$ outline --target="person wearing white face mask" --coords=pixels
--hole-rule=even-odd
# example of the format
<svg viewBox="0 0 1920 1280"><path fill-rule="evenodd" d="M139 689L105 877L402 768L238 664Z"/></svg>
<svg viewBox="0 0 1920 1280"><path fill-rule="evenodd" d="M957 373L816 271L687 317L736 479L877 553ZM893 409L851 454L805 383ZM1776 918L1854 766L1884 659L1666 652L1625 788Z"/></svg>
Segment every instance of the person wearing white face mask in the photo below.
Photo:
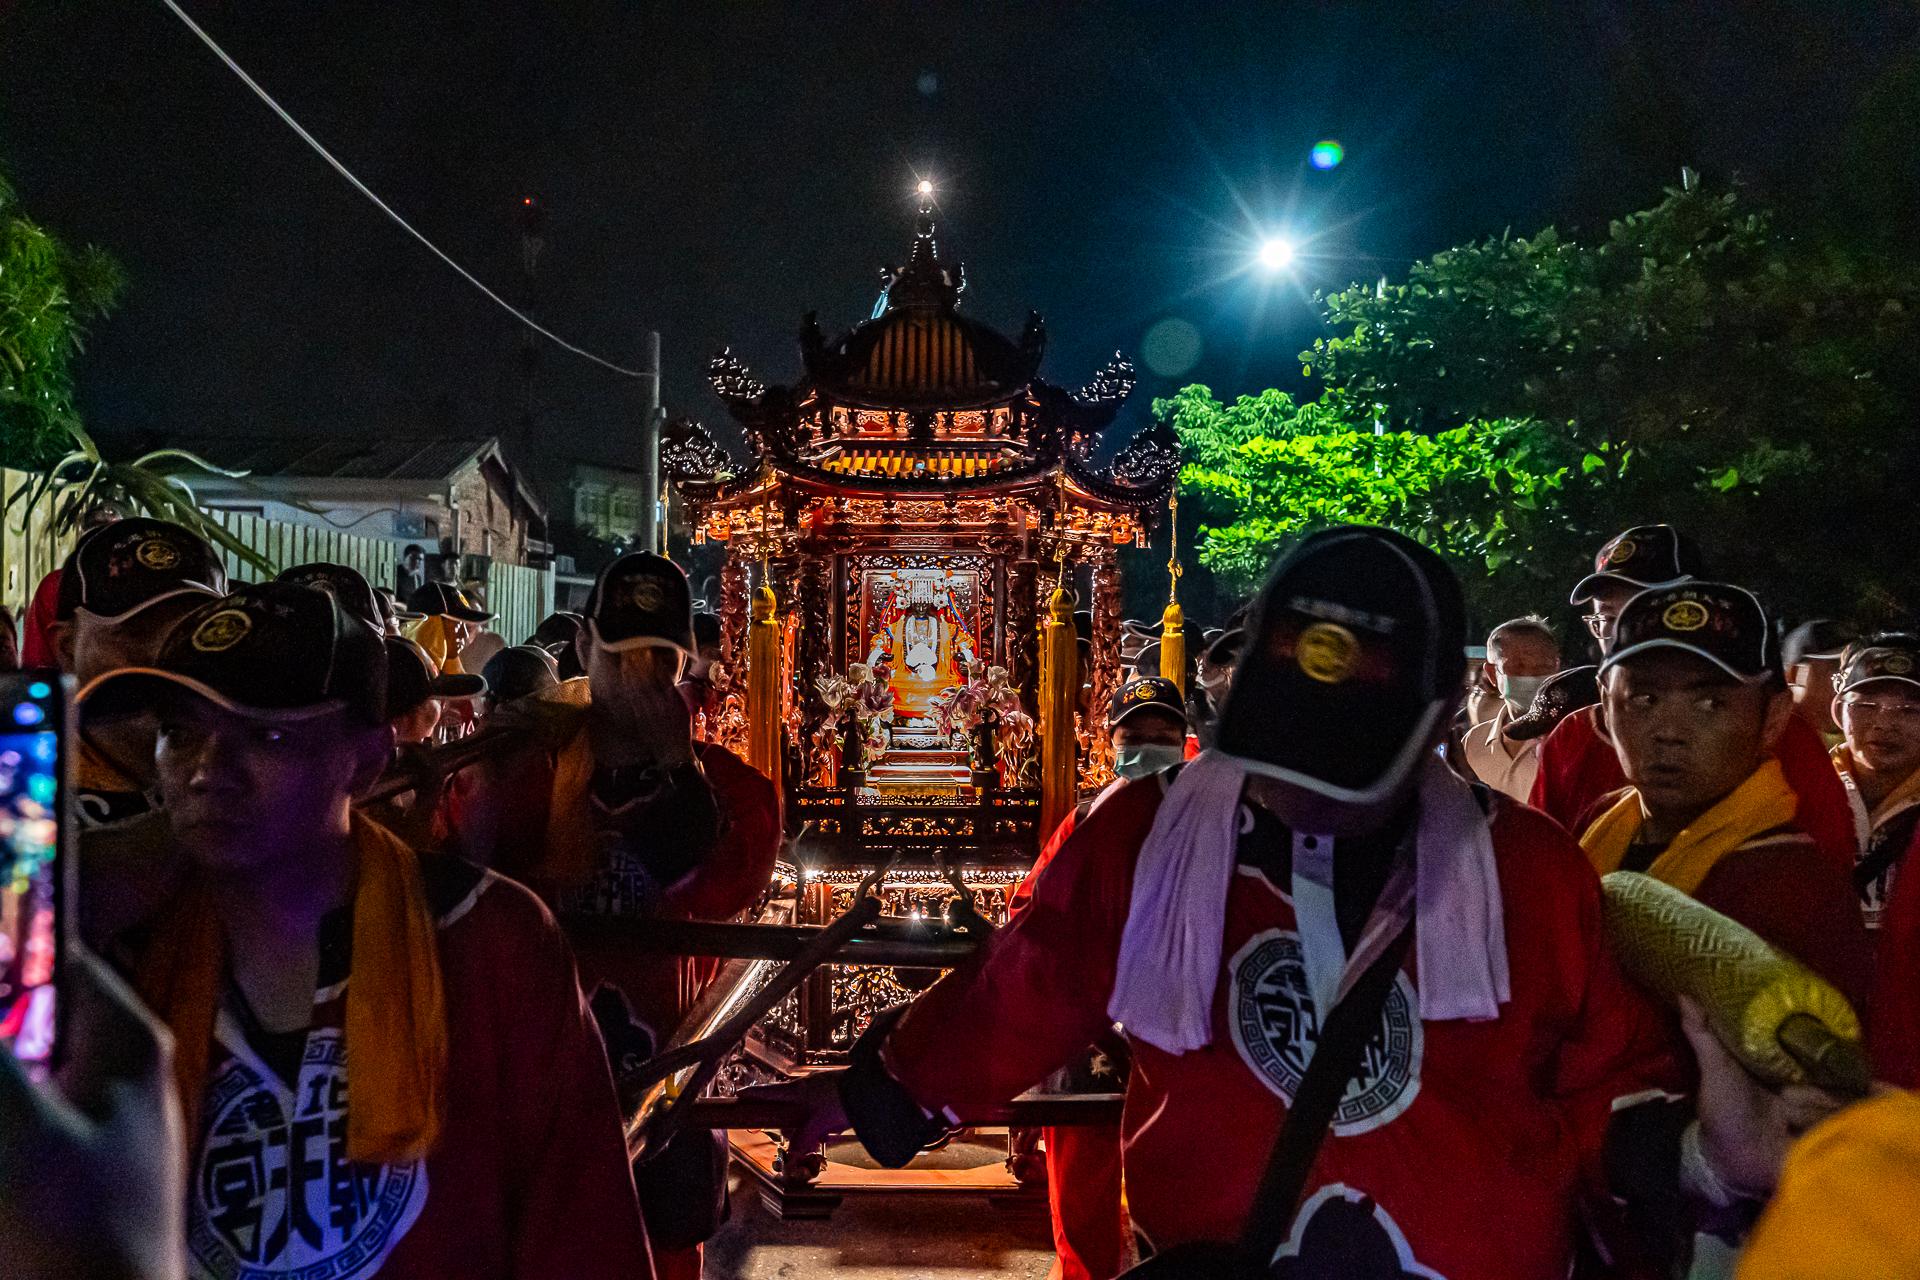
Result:
<svg viewBox="0 0 1920 1280"><path fill-rule="evenodd" d="M1539 738L1513 739L1506 733L1511 722L1530 708L1535 694L1545 680L1560 670L1561 662L1556 638L1544 619L1528 616L1504 622L1488 635L1486 666L1500 698L1493 716L1469 730L1464 739L1466 764L1482 783L1524 803L1532 789L1538 766Z"/></svg>

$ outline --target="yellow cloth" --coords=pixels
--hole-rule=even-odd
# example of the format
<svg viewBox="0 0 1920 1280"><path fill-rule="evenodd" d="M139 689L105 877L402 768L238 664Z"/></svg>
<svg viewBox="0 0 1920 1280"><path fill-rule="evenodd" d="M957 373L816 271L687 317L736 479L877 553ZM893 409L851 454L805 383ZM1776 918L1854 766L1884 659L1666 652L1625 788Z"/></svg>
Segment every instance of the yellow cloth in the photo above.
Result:
<svg viewBox="0 0 1920 1280"><path fill-rule="evenodd" d="M137 792L145 790L145 785L106 753L101 750L83 734L80 739L74 766L74 781L79 788L92 791L109 792Z"/></svg>
<svg viewBox="0 0 1920 1280"><path fill-rule="evenodd" d="M1900 1091L1850 1107L1812 1130L1790 1150L1776 1194L1748 1242L1737 1272L1737 1280L1864 1280L1869 1277L1920 1277L1920 1137L1920 1095Z"/></svg>
<svg viewBox="0 0 1920 1280"><path fill-rule="evenodd" d="M465 674L453 641L454 620L442 615L426 617L415 625L411 638L422 647L433 661L436 670L444 674Z"/></svg>
<svg viewBox="0 0 1920 1280"><path fill-rule="evenodd" d="M1721 858L1758 834L1792 821L1799 799L1786 782L1779 763L1771 757L1732 792L1682 830L1646 870L1649 875L1691 896ZM1638 791L1629 787L1623 798L1596 819L1581 837L1581 844L1598 873L1604 875L1621 868L1628 849L1646 819Z"/></svg>
<svg viewBox="0 0 1920 1280"><path fill-rule="evenodd" d="M602 838L595 824L588 794L594 768L594 757L584 723L558 753L554 762L544 843L539 864L529 870L529 879L542 888L578 886L597 869Z"/></svg>
<svg viewBox="0 0 1920 1280"><path fill-rule="evenodd" d="M436 926L414 852L378 824L356 815L352 827L356 864L353 898L352 973L346 992L345 1033L349 1096L347 1155L353 1161L380 1163L415 1160L433 1147L444 1120L448 1060L446 1008ZM137 982L142 996L176 1036L176 1079L191 1134L205 1089L215 1021L227 975L226 942L205 881L195 880L175 900L137 966Z"/></svg>
<svg viewBox="0 0 1920 1280"><path fill-rule="evenodd" d="M1916 770L1884 797L1868 816L1870 830L1876 828L1894 814L1920 801L1920 770ZM1843 744L1832 749L1831 756L1838 771L1856 783L1860 774L1848 747Z"/></svg>

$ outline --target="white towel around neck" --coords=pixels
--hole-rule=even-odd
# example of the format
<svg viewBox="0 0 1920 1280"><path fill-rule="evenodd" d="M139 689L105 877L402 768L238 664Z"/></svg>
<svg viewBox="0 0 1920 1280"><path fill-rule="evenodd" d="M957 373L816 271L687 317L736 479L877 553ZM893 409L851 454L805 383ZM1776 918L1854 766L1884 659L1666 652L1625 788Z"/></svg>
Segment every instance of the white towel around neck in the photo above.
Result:
<svg viewBox="0 0 1920 1280"><path fill-rule="evenodd" d="M1212 1039L1211 1014L1221 961L1226 901L1236 862L1241 794L1249 772L1241 763L1216 751L1205 751L1185 766L1167 791L1138 859L1109 1015L1130 1034L1169 1052L1182 1053L1206 1046ZM1420 1014L1423 1020L1490 1020L1511 997L1502 905L1490 830L1469 786L1433 754L1421 769L1415 847L1415 912Z"/></svg>

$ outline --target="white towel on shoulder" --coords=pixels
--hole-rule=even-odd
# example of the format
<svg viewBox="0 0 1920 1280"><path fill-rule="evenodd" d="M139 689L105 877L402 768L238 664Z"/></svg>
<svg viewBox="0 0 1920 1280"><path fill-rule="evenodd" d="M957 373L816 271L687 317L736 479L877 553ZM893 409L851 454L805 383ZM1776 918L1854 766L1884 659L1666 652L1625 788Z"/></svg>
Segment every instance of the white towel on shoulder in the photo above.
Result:
<svg viewBox="0 0 1920 1280"><path fill-rule="evenodd" d="M1235 866L1240 800L1248 772L1241 762L1208 750L1183 767L1162 801L1138 859L1109 1015L1129 1033L1168 1052L1184 1053L1211 1043L1211 1008L1220 971L1226 901ZM1470 790L1435 754L1424 765L1419 784L1415 902L1420 1011L1423 1020L1494 1019L1511 996L1501 898L1489 826Z"/></svg>

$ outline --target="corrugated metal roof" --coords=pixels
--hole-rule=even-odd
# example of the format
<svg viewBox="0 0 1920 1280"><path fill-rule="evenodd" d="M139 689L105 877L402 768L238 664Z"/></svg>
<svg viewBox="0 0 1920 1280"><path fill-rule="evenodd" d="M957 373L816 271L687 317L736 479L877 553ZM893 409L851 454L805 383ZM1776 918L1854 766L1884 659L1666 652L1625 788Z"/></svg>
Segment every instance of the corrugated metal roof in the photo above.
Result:
<svg viewBox="0 0 1920 1280"><path fill-rule="evenodd" d="M377 439L250 437L214 437L167 440L166 447L183 448L222 468L245 471L258 478L397 480L446 480L495 443L489 438L463 438L384 436Z"/></svg>

